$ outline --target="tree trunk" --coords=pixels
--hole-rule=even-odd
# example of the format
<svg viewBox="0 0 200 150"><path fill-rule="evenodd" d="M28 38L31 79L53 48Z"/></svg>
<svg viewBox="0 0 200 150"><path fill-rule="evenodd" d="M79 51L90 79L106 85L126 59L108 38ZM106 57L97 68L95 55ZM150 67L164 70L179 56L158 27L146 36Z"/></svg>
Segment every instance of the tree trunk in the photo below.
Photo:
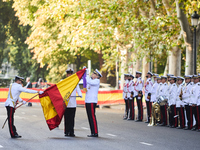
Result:
<svg viewBox="0 0 200 150"><path fill-rule="evenodd" d="M123 89L124 79L124 73L128 73L127 70L127 61L128 63L127 56L127 51L129 50L125 49L121 50L123 49L120 50L121 56L121 69L120 70L121 74L121 78L120 89L122 90Z"/></svg>
<svg viewBox="0 0 200 150"><path fill-rule="evenodd" d="M166 76L169 70L169 55L167 58L166 66L165 67L164 74L162 75Z"/></svg>
<svg viewBox="0 0 200 150"><path fill-rule="evenodd" d="M149 62L147 62L147 57L146 55L143 59L143 65L142 69L143 67L142 74L142 79L147 79L145 77L149 69Z"/></svg>
<svg viewBox="0 0 200 150"><path fill-rule="evenodd" d="M178 47L177 45L175 48L174 46L171 52L170 50L169 59L169 74L172 74L176 76L180 76L181 72L181 51Z"/></svg>
<svg viewBox="0 0 200 150"><path fill-rule="evenodd" d="M100 78L100 82L103 83L107 83L107 72L102 71L102 76L104 76ZM100 69L101 69L104 62L103 57L102 59L103 55L104 54L100 53L99 56Z"/></svg>

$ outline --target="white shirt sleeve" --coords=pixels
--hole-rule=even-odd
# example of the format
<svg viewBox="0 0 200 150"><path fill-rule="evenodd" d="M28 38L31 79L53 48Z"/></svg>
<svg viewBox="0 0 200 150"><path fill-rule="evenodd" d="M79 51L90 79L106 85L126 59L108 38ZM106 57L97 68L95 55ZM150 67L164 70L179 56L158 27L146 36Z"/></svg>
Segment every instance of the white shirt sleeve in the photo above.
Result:
<svg viewBox="0 0 200 150"><path fill-rule="evenodd" d="M18 91L28 93L38 93L38 91L34 90L27 89L22 87L23 86L19 86L19 87Z"/></svg>
<svg viewBox="0 0 200 150"><path fill-rule="evenodd" d="M82 97L82 93L78 84L76 88L78 95Z"/></svg>
<svg viewBox="0 0 200 150"><path fill-rule="evenodd" d="M100 81L99 79L95 79L93 80L87 76L86 79L87 83L91 85L97 85L101 82Z"/></svg>

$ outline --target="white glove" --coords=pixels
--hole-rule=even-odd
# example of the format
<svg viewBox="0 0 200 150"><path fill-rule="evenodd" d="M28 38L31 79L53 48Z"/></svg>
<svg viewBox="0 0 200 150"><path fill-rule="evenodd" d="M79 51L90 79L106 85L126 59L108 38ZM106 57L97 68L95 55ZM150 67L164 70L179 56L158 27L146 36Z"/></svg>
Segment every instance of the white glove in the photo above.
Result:
<svg viewBox="0 0 200 150"><path fill-rule="evenodd" d="M43 94L45 92L43 91L39 91L39 94Z"/></svg>
<svg viewBox="0 0 200 150"><path fill-rule="evenodd" d="M79 97L82 98L82 95Z"/></svg>
<svg viewBox="0 0 200 150"><path fill-rule="evenodd" d="M85 69L87 67L85 66L82 68Z"/></svg>
<svg viewBox="0 0 200 150"><path fill-rule="evenodd" d="M26 101L21 102L25 105L26 103Z"/></svg>

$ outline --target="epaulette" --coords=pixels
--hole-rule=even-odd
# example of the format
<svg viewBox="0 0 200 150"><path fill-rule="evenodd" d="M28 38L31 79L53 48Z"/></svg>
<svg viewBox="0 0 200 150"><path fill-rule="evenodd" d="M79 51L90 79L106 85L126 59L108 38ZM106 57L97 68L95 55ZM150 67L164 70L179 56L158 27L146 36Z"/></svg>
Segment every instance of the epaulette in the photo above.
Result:
<svg viewBox="0 0 200 150"><path fill-rule="evenodd" d="M172 85L175 86L175 85L176 84Z"/></svg>

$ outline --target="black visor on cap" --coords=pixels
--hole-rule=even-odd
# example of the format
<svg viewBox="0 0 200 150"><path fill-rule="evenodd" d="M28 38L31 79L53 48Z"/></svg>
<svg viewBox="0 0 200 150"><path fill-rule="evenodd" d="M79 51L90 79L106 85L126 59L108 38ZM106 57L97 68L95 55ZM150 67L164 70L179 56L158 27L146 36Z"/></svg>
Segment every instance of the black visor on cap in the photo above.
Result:
<svg viewBox="0 0 200 150"><path fill-rule="evenodd" d="M66 71L68 75L69 74L73 74L73 71Z"/></svg>

